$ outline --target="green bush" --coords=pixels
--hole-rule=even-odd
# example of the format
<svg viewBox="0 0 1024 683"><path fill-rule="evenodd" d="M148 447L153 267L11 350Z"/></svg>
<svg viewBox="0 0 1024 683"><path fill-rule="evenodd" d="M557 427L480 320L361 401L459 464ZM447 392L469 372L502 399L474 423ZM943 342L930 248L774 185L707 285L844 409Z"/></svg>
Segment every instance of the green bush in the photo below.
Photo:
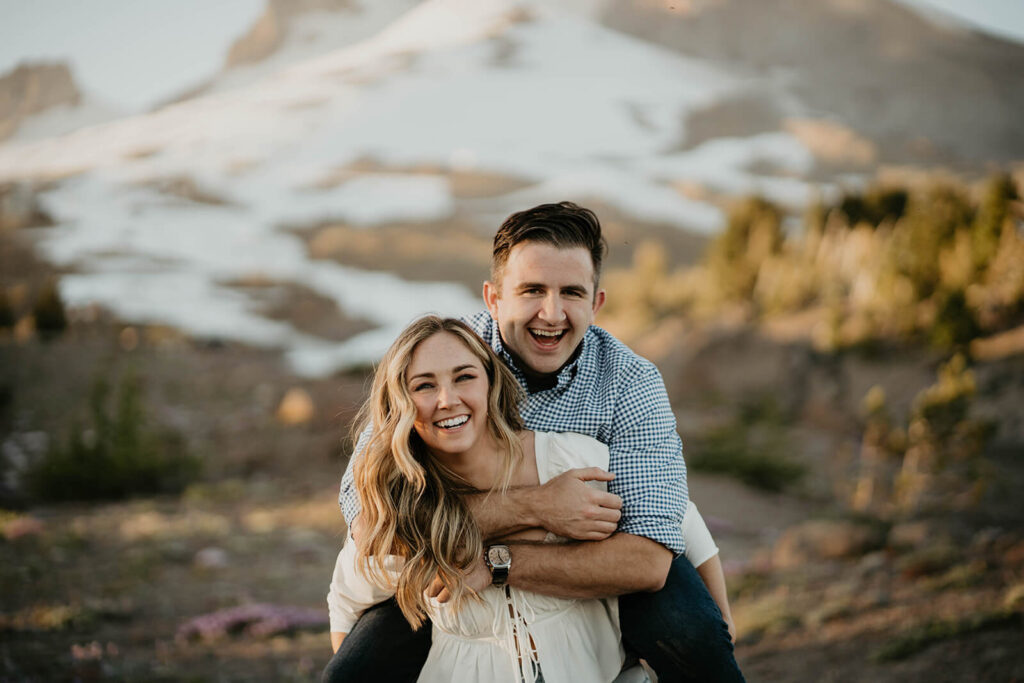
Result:
<svg viewBox="0 0 1024 683"><path fill-rule="evenodd" d="M1005 223L1010 214L1010 203L1019 198L1013 179L1007 174L998 174L990 179L986 185L978 211L971 226L971 238L972 254L975 266L980 271L985 270L997 252L1002 231Z"/></svg>
<svg viewBox="0 0 1024 683"><path fill-rule="evenodd" d="M965 293L961 290L939 292L936 298L938 307L935 320L930 331L931 344L941 349L948 350L967 344L973 339L980 336L981 330L973 313L967 303Z"/></svg>
<svg viewBox="0 0 1024 683"><path fill-rule="evenodd" d="M64 442L55 444L27 473L28 490L38 499L54 501L109 499L123 498L135 494L179 492L200 473L200 460L186 452L182 436L173 432L152 430L146 423L145 411L137 381L130 373L121 381L116 401L111 398L108 384L101 378L95 381L89 403L90 421L85 429L80 422L74 421Z"/></svg>
<svg viewBox="0 0 1024 683"><path fill-rule="evenodd" d="M16 315L9 297L5 289L0 286L0 328L10 328L14 326L16 322Z"/></svg>
<svg viewBox="0 0 1024 683"><path fill-rule="evenodd" d="M886 220L895 221L903 217L908 205L909 195L905 189L885 188L875 188L863 194L848 194L841 199L838 209L845 215L848 226L855 226L861 223L866 223L872 226L876 226Z"/></svg>
<svg viewBox="0 0 1024 683"><path fill-rule="evenodd" d="M692 469L730 475L753 487L771 491L779 491L799 482L806 473L806 467L792 460L782 431L781 418L775 408L767 402L751 402L742 406L736 419L725 425L713 429L696 439L691 449L687 451L687 463Z"/></svg>
<svg viewBox="0 0 1024 683"><path fill-rule="evenodd" d="M36 329L43 335L56 335L64 331L67 326L67 320L64 303L60 295L56 281L51 281L44 286L39 295L33 308L33 313Z"/></svg>
<svg viewBox="0 0 1024 683"><path fill-rule="evenodd" d="M778 207L760 197L751 197L737 205L730 213L725 230L710 246L706 259L717 286L728 298L747 298L752 294L760 266L769 257L779 252L783 243L782 216Z"/></svg>
<svg viewBox="0 0 1024 683"><path fill-rule="evenodd" d="M855 510L892 518L913 517L922 514L969 508L978 502L991 478L990 465L985 457L985 448L993 434L993 423L972 416L972 406L976 391L974 378L963 356L957 355L939 368L937 382L920 392L915 398L905 427L892 425L885 410L884 395L879 388L873 388L865 401L867 414L859 464L858 485L850 504Z"/></svg>

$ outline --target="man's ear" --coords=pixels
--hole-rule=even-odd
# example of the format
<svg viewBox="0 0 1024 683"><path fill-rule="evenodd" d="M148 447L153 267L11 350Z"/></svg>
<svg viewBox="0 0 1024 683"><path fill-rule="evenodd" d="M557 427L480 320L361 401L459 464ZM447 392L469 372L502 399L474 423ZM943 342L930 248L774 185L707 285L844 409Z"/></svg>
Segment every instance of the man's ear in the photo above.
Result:
<svg viewBox="0 0 1024 683"><path fill-rule="evenodd" d="M497 302L500 297L500 286L495 284L488 280L483 283L483 297L485 305L489 312L492 318L497 319Z"/></svg>
<svg viewBox="0 0 1024 683"><path fill-rule="evenodd" d="M606 291L602 289L603 290L598 290L594 298L593 307L593 312L595 316L603 306L605 302L606 298Z"/></svg>

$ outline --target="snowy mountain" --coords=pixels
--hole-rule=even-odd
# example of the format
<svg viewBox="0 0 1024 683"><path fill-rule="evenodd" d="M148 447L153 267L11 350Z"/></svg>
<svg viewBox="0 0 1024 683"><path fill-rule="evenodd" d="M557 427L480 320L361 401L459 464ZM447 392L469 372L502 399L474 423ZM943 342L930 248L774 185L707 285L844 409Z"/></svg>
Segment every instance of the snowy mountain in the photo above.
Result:
<svg viewBox="0 0 1024 683"><path fill-rule="evenodd" d="M456 283L410 281L393 272L372 272L318 256L307 236L325 226L338 226L349 238L398 225L435 236L442 226L461 226L466 240L486 238L507 213L548 200L596 201L625 220L708 234L720 229L724 198L756 192L795 208L885 161L952 159L963 165L1024 156L1018 131L1002 125L1016 101L1024 48L965 34L943 34L905 10L868 0L707 2L626 5L583 0L555 4L538 0L428 0L413 6L392 0L316 34L341 40L338 48L284 43L265 57L227 70L191 96L153 111L49 139L0 145L0 182L47 182L41 202L59 224L37 235L43 256L74 271L61 281L62 292L73 304L100 303L127 320L170 323L200 336L229 338L284 348L299 371L315 375L375 358L403 324L425 310L464 314L479 307L478 293ZM267 314L249 282L289 285L336 302L342 313L373 328L339 343ZM942 87L907 85L932 73L961 88L987 74L962 110L936 98ZM873 12L896 23L907 44L871 32ZM960 116L983 124L971 134L934 135Z"/></svg>

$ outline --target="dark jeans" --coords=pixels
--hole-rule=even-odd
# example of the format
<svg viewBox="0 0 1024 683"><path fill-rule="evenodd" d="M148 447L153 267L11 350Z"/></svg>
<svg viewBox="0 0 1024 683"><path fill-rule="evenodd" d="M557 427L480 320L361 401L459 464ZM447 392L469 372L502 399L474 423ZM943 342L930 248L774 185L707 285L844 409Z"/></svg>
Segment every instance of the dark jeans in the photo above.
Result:
<svg viewBox="0 0 1024 683"><path fill-rule="evenodd" d="M636 593L619 597L620 621L626 649L647 661L658 675L660 683L673 683L678 681L711 682L717 681L732 682L744 680L735 660L727 628L717 607L694 568L684 556L674 560L662 591L654 593ZM322 679L324 683L358 682L366 680L415 681L430 649L430 626L427 622L416 632L412 631L393 600L372 607L363 615L325 669Z"/></svg>

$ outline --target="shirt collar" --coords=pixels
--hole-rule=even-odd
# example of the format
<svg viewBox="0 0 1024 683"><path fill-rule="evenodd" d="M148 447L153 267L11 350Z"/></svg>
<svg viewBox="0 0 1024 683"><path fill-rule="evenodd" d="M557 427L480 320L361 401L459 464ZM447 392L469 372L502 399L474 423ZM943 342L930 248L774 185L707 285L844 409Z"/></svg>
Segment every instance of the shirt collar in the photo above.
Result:
<svg viewBox="0 0 1024 683"><path fill-rule="evenodd" d="M589 326L584 335L579 348L572 359L558 371L556 385L546 391L556 390L563 391L578 373L579 363L586 353L591 332ZM528 388L525 375L514 358L504 346L497 321L491 318L491 345L496 354L500 357L513 372L517 379L524 388Z"/></svg>

